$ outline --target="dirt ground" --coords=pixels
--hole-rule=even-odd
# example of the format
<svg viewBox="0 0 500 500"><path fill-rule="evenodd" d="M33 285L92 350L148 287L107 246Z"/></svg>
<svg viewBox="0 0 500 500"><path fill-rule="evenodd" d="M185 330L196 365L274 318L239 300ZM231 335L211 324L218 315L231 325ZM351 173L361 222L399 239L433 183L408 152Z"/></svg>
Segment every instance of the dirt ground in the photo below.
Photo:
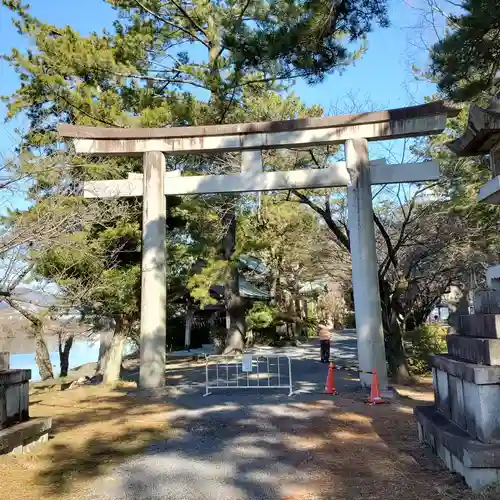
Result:
<svg viewBox="0 0 500 500"><path fill-rule="evenodd" d="M448 500L500 500L500 489L473 494L464 485L460 478L449 473L438 464L429 452L418 443L412 409L414 405L432 401L431 385L427 382L414 387L398 387L401 397L397 403L372 407L353 397L339 396L326 400L292 403L304 410L324 410L320 422L316 419L298 435L289 429L289 449L311 450L311 464L297 464L297 469L313 467L317 471L312 481L281 500L332 499L354 500L362 499L407 500L433 499ZM54 416L53 438L34 455L0 458L0 500L33 500L43 498L49 500L84 498L84 492L92 480L113 470L113 466L141 453L150 442L168 439L175 431L166 424L166 414L174 409L172 405L128 396L130 385L114 390L101 387L88 387L65 391L39 392L31 395L31 416Z"/></svg>
<svg viewBox="0 0 500 500"><path fill-rule="evenodd" d="M43 498L52 500L76 498L90 480L110 470L113 465L141 452L150 442L169 438L169 431L164 414L173 408L167 404L142 400L126 395L136 384L124 384L116 390L98 386L90 386L64 391L35 392L30 395L30 417L53 416L52 438L47 445L42 445L37 453L16 457L8 456L0 457L0 500L37 500Z"/></svg>
<svg viewBox="0 0 500 500"><path fill-rule="evenodd" d="M450 473L441 466L428 448L422 447L418 440L413 412L414 405L432 402L433 396L428 383L417 387L398 387L402 397L398 403L387 405L369 406L359 399L339 398L333 402L321 401L310 404L312 408L321 406L328 411L329 419L325 419L324 428L315 424L309 436L300 436L293 440L296 447L307 447L313 451L315 466L320 469L317 480L286 500L305 500L318 499L341 500L370 499L399 500L496 500L500 500L500 487L473 494L459 476Z"/></svg>

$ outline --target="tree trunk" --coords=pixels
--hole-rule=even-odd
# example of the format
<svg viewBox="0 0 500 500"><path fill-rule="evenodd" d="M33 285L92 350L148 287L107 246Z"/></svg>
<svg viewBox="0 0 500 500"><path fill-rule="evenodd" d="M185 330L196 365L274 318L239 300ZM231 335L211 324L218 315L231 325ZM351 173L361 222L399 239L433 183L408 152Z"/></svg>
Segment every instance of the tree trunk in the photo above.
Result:
<svg viewBox="0 0 500 500"><path fill-rule="evenodd" d="M104 377L106 366L107 361L109 354L114 333L113 331L100 332L100 339L99 354L96 372L97 375Z"/></svg>
<svg viewBox="0 0 500 500"><path fill-rule="evenodd" d="M120 318L115 319L115 327L109 350L106 358L103 378L104 384L111 384L119 382L125 341L125 326L124 321Z"/></svg>
<svg viewBox="0 0 500 500"><path fill-rule="evenodd" d="M188 308L186 313L185 332L185 350L189 350L191 346L191 338L192 324L194 316L195 311L192 307L188 305Z"/></svg>
<svg viewBox="0 0 500 500"><path fill-rule="evenodd" d="M70 351L72 347L74 339L74 335L72 334L64 335L63 333L59 333L59 343L58 343L60 362L60 377L66 377L68 373L69 367L69 359Z"/></svg>
<svg viewBox="0 0 500 500"><path fill-rule="evenodd" d="M246 341L245 343L246 347L253 347L255 340L255 336L252 329L246 331Z"/></svg>
<svg viewBox="0 0 500 500"><path fill-rule="evenodd" d="M225 284L225 299L227 323L227 331L224 354L243 351L245 335L245 318L244 305L239 292L239 270L237 264L231 262L236 246L236 216L233 209L228 209L223 218L223 223L227 226L227 230L223 240L223 251L224 257L228 262L230 267Z"/></svg>
<svg viewBox="0 0 500 500"><path fill-rule="evenodd" d="M271 276L270 293L271 298L270 303L270 305L274 306L277 304L278 300L277 294L278 292L278 274L275 272L270 271L272 272Z"/></svg>
<svg viewBox="0 0 500 500"><path fill-rule="evenodd" d="M406 355L403 340L403 328L398 319L395 311L392 311L390 321L386 333L386 353L388 361L389 369L390 374L396 383L408 383L411 379L408 368Z"/></svg>
<svg viewBox="0 0 500 500"><path fill-rule="evenodd" d="M385 348L386 356L389 368L389 375L398 383L406 383L410 381L411 377L409 373L405 350L403 342L403 333L405 330L405 323L403 317L403 308L397 299L397 291L392 291L390 284L382 278L379 283L382 319L385 341Z"/></svg>
<svg viewBox="0 0 500 500"><path fill-rule="evenodd" d="M33 326L33 334L35 338L35 355L36 363L38 367L40 375L41 380L43 381L54 377L53 369L49 353L43 334L43 325L39 324L40 325Z"/></svg>
<svg viewBox="0 0 500 500"><path fill-rule="evenodd" d="M301 299L297 298L295 298L295 313L298 319L303 319L302 306Z"/></svg>
<svg viewBox="0 0 500 500"><path fill-rule="evenodd" d="M227 332L225 344L224 354L242 352L244 348L245 330L246 328L243 302L238 292L239 288L239 281L238 272L237 269L232 279L230 284L231 288L226 285L226 304L229 321L229 326ZM232 269L232 275L234 272Z"/></svg>
<svg viewBox="0 0 500 500"><path fill-rule="evenodd" d="M36 363L39 369L40 376L42 381L50 378L54 378L53 369L48 349L44 337L43 326L43 321L33 313L19 305L16 301L9 298L3 299L13 308L25 317L32 324L32 333L35 339L35 357Z"/></svg>

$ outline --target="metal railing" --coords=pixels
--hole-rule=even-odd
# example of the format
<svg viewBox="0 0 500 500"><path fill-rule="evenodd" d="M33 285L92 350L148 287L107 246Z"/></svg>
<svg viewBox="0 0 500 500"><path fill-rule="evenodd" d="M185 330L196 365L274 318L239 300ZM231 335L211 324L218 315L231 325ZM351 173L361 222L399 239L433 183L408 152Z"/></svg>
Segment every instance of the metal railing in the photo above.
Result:
<svg viewBox="0 0 500 500"><path fill-rule="evenodd" d="M245 354L241 355L207 355L205 368L206 374L206 388L204 396L210 395L212 389L277 389L288 388L289 396L293 394L292 379L291 360L289 356L282 355L252 354Z"/></svg>

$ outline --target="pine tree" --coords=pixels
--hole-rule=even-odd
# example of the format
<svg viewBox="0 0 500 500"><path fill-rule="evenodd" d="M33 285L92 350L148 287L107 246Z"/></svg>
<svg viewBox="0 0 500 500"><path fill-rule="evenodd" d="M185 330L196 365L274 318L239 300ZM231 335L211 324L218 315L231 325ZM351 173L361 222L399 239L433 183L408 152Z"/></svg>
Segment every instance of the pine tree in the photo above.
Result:
<svg viewBox="0 0 500 500"><path fill-rule="evenodd" d="M7 100L9 119L24 112L31 123L19 149L35 151L37 155L52 155L61 147L56 128L58 123L123 127L136 126L175 126L222 123L277 117L265 109L262 97L279 102L281 98L267 93L283 90L285 83L300 76L314 82L329 72L342 69L365 51L365 37L375 23L387 25L385 0L353 0L334 4L329 1L220 1L108 0L118 13L112 30L83 36L69 26L54 26L32 16L28 8L18 0L1 0L15 15L15 23L20 33L30 39L34 48L23 52L16 49L4 57L19 75L22 84ZM129 211L112 226L103 228L97 223L84 228L79 234L80 249L97 244L96 272L104 281L97 296L88 301L95 313L112 315L115 320L118 352L138 317L139 233L139 212L132 201ZM141 171L139 160L132 158L96 161L70 154L64 159L68 167L64 177L32 170L36 191L45 190L49 197L53 186L65 183L68 194L74 194L82 180L124 178L128 173ZM241 302L238 296L238 274L234 264L237 199L219 197L217 201L226 203L225 219L219 222L227 230L219 256L225 259L229 309L237 330L241 325ZM237 159L225 155L202 159L193 155L185 158L168 157L168 168L196 172L221 171L229 165L237 165ZM66 276L74 287L86 279L84 273ZM290 118L296 116L296 110L287 111L286 100L278 115ZM71 254L51 257L55 266L59 258L79 261L79 256ZM184 207L177 205L172 212L185 212L197 202L191 200ZM38 268L45 277L52 272L42 265ZM169 206L176 204L175 200L166 200ZM116 300L115 291L123 300ZM115 260L110 264L109 253Z"/></svg>
<svg viewBox="0 0 500 500"><path fill-rule="evenodd" d="M463 0L461 4L464 12L460 15L449 16L449 29L444 38L434 46L431 52L432 63L431 71L438 80L440 90L454 99L463 102L476 98L484 92L488 92L500 67L500 5L499 1L477 0Z"/></svg>

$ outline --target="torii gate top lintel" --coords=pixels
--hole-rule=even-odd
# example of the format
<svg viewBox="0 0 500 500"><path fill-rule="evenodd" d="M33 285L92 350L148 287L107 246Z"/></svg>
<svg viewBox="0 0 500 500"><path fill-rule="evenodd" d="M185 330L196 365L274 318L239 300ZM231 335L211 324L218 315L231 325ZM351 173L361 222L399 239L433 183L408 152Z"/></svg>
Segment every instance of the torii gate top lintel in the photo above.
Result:
<svg viewBox="0 0 500 500"><path fill-rule="evenodd" d="M446 118L457 114L459 110L442 101L437 101L426 104L383 111L346 115L277 121L200 126L152 128L132 128L92 127L62 124L57 128L61 137L74 138L76 152L86 154L139 154L149 151L162 151L170 154L191 152L230 151L253 149L262 149L344 142L348 139L363 138L370 140L387 140L405 137L412 137L439 133L444 129Z"/></svg>

